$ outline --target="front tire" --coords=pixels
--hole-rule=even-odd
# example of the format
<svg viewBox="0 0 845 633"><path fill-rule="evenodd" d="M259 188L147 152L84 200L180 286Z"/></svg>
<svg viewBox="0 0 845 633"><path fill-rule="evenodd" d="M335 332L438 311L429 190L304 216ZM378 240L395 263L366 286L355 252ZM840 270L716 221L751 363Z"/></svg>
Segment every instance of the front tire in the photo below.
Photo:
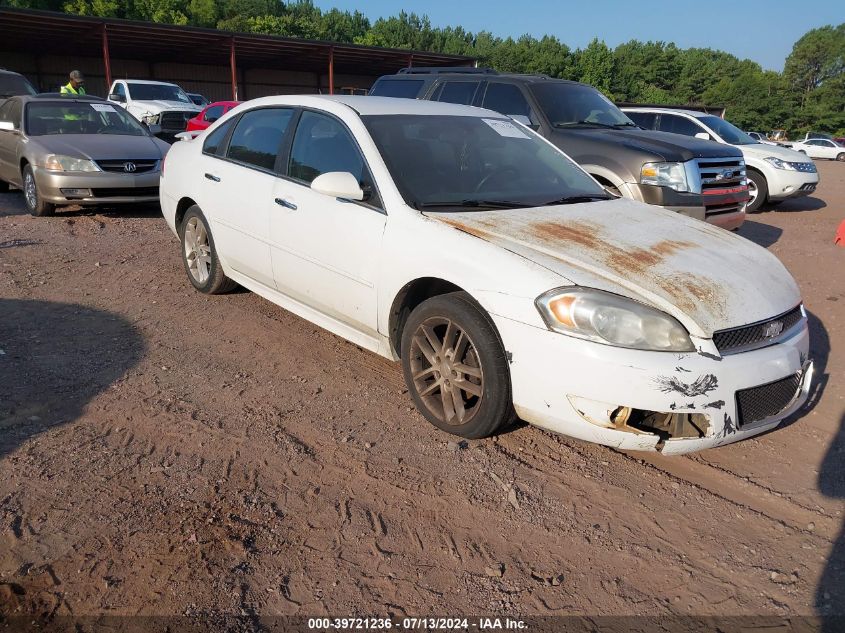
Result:
<svg viewBox="0 0 845 633"><path fill-rule="evenodd" d="M180 228L182 258L189 280L198 291L208 294L222 294L232 290L238 285L226 276L220 263L206 219L198 206L194 205L187 210Z"/></svg>
<svg viewBox="0 0 845 633"><path fill-rule="evenodd" d="M845 162L845 152L841 153L840 153L836 156L836 160L841 162Z"/></svg>
<svg viewBox="0 0 845 633"><path fill-rule="evenodd" d="M505 352L490 317L464 292L455 292L433 297L423 302L410 314L403 330L401 352L404 377L414 403L426 419L441 430L467 438L487 437L512 422L515 416L512 403L510 376Z"/></svg>
<svg viewBox="0 0 845 633"><path fill-rule="evenodd" d="M37 185L31 165L26 165L22 171L24 199L27 209L32 215L41 217L54 215L55 211L55 205L44 201L38 191Z"/></svg>
<svg viewBox="0 0 845 633"><path fill-rule="evenodd" d="M750 198L746 208L746 213L756 213L766 201L768 196L768 185L764 176L758 172L749 170L747 174Z"/></svg>

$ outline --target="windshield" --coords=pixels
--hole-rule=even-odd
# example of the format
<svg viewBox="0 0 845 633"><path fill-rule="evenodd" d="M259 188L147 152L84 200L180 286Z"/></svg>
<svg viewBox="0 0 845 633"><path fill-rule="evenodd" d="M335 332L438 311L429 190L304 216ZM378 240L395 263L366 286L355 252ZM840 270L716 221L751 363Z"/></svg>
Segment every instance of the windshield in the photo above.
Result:
<svg viewBox="0 0 845 633"><path fill-rule="evenodd" d="M531 207L578 198L605 199L609 197L599 185L561 152L532 132L504 118L485 118L466 116L375 115L362 117L405 201L416 209L439 207Z"/></svg>
<svg viewBox="0 0 845 633"><path fill-rule="evenodd" d="M141 136L148 135L148 131L122 108L118 108L106 103L85 103L38 102L26 104L25 131L30 136L36 136L62 134L103 134Z"/></svg>
<svg viewBox="0 0 845 633"><path fill-rule="evenodd" d="M699 121L712 130L728 144L737 145L757 144L759 142L732 124L718 117L710 115L698 117Z"/></svg>
<svg viewBox="0 0 845 633"><path fill-rule="evenodd" d="M37 94L35 88L22 76L14 74L0 74L0 98L7 98L12 96L25 95L33 95Z"/></svg>
<svg viewBox="0 0 845 633"><path fill-rule="evenodd" d="M133 83L131 82L127 84L130 98L134 100L149 101L155 100L172 101L177 101L192 105L190 98L177 86L169 84L149 84Z"/></svg>
<svg viewBox="0 0 845 633"><path fill-rule="evenodd" d="M554 82L537 82L529 85L551 125L558 128L571 127L636 127L636 124L608 99L594 88L586 85Z"/></svg>

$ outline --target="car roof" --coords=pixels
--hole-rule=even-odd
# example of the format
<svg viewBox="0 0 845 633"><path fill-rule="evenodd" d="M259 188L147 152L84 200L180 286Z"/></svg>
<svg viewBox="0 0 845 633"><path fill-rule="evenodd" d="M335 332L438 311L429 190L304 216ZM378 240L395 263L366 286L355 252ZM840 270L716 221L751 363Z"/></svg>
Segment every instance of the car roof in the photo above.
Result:
<svg viewBox="0 0 845 633"><path fill-rule="evenodd" d="M379 80L417 80L456 79L467 81L474 79L481 81L494 81L498 79L516 79L528 83L547 82L585 85L581 82L553 77L542 74L536 74L469 72L422 72L420 73L400 73L389 75L383 75Z"/></svg>
<svg viewBox="0 0 845 633"><path fill-rule="evenodd" d="M179 86L176 84L171 82L154 80L130 79L120 79L115 81L123 81L128 83L143 84L162 84L166 85Z"/></svg>
<svg viewBox="0 0 845 633"><path fill-rule="evenodd" d="M390 97L344 95L282 95L253 99L248 102L251 106L268 105L289 105L322 108L331 104L343 104L361 115L397 115L401 114L420 115L436 115L469 116L503 119L504 115L483 108L440 102Z"/></svg>
<svg viewBox="0 0 845 633"><path fill-rule="evenodd" d="M19 95L12 98L17 98L25 102L46 102L50 101L77 102L106 102L103 98L92 95L80 95L72 96L59 93L41 93L34 95Z"/></svg>
<svg viewBox="0 0 845 633"><path fill-rule="evenodd" d="M666 112L683 114L697 118L702 118L706 116L715 116L704 112L698 111L674 108L641 107L635 106L628 106L620 108L623 112L630 111L656 113L664 113Z"/></svg>

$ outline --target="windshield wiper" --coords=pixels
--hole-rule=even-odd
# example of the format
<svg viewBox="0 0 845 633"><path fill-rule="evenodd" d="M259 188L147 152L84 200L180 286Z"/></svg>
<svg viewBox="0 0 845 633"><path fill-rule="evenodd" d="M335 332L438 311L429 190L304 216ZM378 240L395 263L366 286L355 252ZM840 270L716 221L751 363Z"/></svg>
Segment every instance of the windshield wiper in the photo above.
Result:
<svg viewBox="0 0 845 633"><path fill-rule="evenodd" d="M569 196L545 202L537 206L547 206L571 204L607 200L614 199L612 196L596 195L580 195L576 196Z"/></svg>
<svg viewBox="0 0 845 633"><path fill-rule="evenodd" d="M414 207L419 210L431 208L444 208L448 207L459 208L481 208L479 207L506 209L521 208L532 206L522 202L503 200L485 200L467 199L460 201L445 201L423 202L415 202Z"/></svg>
<svg viewBox="0 0 845 633"><path fill-rule="evenodd" d="M557 122L553 124L555 128L561 128L579 126L593 126L612 129L615 127L614 125L584 120L578 120L580 121L564 122Z"/></svg>

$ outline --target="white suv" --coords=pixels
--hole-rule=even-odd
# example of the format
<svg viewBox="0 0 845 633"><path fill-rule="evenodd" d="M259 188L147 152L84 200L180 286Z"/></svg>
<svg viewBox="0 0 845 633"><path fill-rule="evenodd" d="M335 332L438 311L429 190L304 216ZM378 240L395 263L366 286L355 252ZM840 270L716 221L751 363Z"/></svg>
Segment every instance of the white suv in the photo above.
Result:
<svg viewBox="0 0 845 633"><path fill-rule="evenodd" d="M815 164L806 155L783 147L761 143L725 120L703 112L649 107L627 107L621 109L638 125L644 128L692 136L734 146L741 150L745 158L750 197L746 212L755 212L764 204L775 205L789 198L807 195L815 191L819 178Z"/></svg>

